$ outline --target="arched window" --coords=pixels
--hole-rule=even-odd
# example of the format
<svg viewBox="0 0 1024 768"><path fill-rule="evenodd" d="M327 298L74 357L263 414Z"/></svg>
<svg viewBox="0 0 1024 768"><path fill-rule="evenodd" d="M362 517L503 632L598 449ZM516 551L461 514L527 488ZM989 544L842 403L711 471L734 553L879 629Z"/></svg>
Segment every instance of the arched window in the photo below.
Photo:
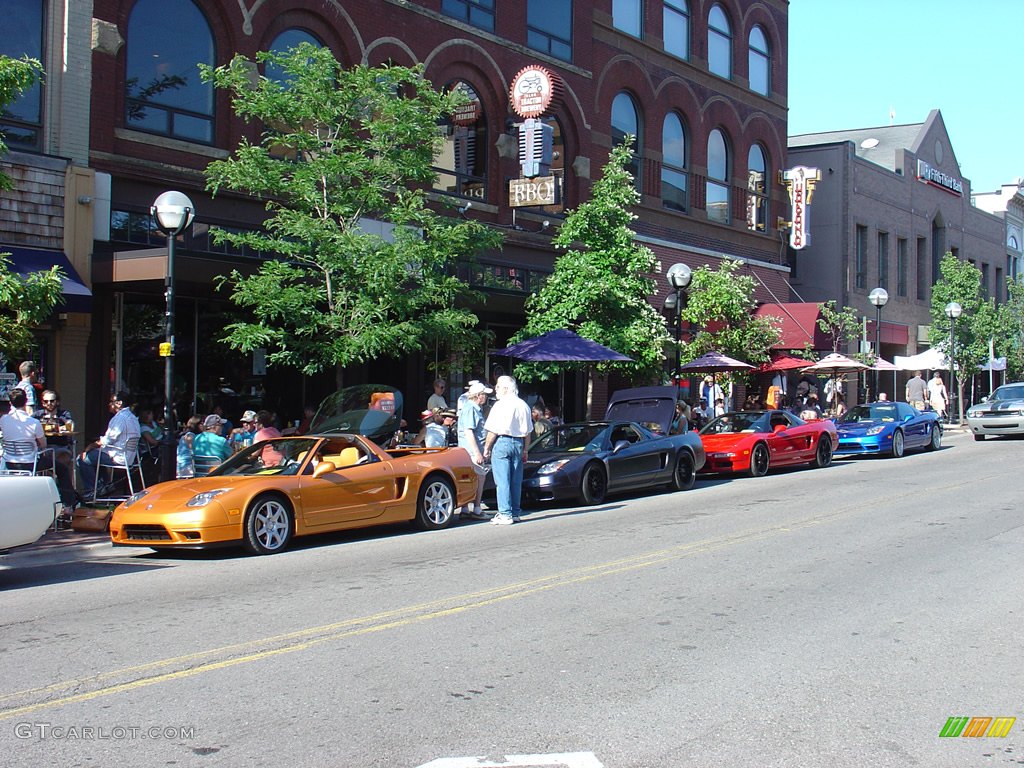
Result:
<svg viewBox="0 0 1024 768"><path fill-rule="evenodd" d="M132 10L128 23L126 46L126 125L130 128L197 142L213 143L214 90L212 84L201 82L197 64L202 63L213 65L215 61L213 38L209 25L201 12L191 0L139 0Z"/></svg>
<svg viewBox="0 0 1024 768"><path fill-rule="evenodd" d="M275 53L283 53L305 42L321 48L324 43L307 31L300 28L290 28L279 34L271 44L269 50ZM287 77L280 67L271 63L265 63L265 74L267 78L283 83Z"/></svg>
<svg viewBox="0 0 1024 768"><path fill-rule="evenodd" d="M461 80L450 85L450 89L460 91L468 101L457 113L441 122L439 127L444 140L440 153L435 157L434 165L439 174L433 188L445 193L480 200L486 199L487 177L487 122L479 95L472 86Z"/></svg>
<svg viewBox="0 0 1024 768"><path fill-rule="evenodd" d="M683 59L689 59L689 46L690 24L689 10L686 0L665 0L663 11L663 27L664 47L667 52Z"/></svg>
<svg viewBox="0 0 1024 768"><path fill-rule="evenodd" d="M639 158L641 154L642 146L641 129L638 110L632 97L625 92L621 92L613 99L611 115L612 141L614 147L623 143L627 135L633 135L635 139L633 150L633 158L628 168L634 179L635 186L640 189L640 169Z"/></svg>
<svg viewBox="0 0 1024 768"><path fill-rule="evenodd" d="M755 26L751 31L749 38L749 45L748 62L750 87L754 92L766 95L770 94L770 51L765 33L760 26Z"/></svg>
<svg viewBox="0 0 1024 768"><path fill-rule="evenodd" d="M723 133L718 129L713 129L709 135L707 151L708 159L708 171L706 187L706 209L709 220L721 223L729 223L730 218L729 169L729 154L727 144Z"/></svg>
<svg viewBox="0 0 1024 768"><path fill-rule="evenodd" d="M760 146L756 144L750 147L748 155L747 214L747 225L749 230L760 232L766 232L768 217L768 190L767 186L768 172L764 152Z"/></svg>
<svg viewBox="0 0 1024 768"><path fill-rule="evenodd" d="M682 122L677 114L670 113L666 116L663 127L662 148L661 194L663 206L669 209L686 212L687 206L686 137Z"/></svg>
<svg viewBox="0 0 1024 768"><path fill-rule="evenodd" d="M613 25L619 30L638 38L642 36L642 0L612 0L612 17Z"/></svg>
<svg viewBox="0 0 1024 768"><path fill-rule="evenodd" d="M730 22L725 12L720 5L716 4L710 9L708 32L708 61L709 71L726 79L731 79L732 69L732 36Z"/></svg>
<svg viewBox="0 0 1024 768"><path fill-rule="evenodd" d="M45 64L43 39L44 3L40 0L13 0L4 6L5 31L0 37L0 54L15 59L27 56ZM42 104L43 84L39 80L24 92L21 96L9 104L5 105L0 113L0 130L4 135L4 139L10 148L37 150L42 149L42 131L43 113Z"/></svg>

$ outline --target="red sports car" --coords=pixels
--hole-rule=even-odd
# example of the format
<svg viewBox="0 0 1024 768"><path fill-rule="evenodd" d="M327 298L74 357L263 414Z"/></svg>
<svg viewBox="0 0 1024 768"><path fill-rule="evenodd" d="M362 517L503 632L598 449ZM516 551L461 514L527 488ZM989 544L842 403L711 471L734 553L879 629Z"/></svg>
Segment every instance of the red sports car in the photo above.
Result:
<svg viewBox="0 0 1024 768"><path fill-rule="evenodd" d="M834 422L826 420L808 422L782 410L732 412L719 417L706 425L699 433L706 452L706 461L700 473L742 472L754 477L765 475L770 468L806 464L822 467L830 465L838 439Z"/></svg>

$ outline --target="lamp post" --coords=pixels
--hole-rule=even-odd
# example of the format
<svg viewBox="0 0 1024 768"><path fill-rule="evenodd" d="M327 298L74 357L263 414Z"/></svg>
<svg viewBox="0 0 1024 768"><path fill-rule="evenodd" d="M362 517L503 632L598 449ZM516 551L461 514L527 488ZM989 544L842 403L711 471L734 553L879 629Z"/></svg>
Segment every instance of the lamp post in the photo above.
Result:
<svg viewBox="0 0 1024 768"><path fill-rule="evenodd" d="M161 444L160 467L160 482L174 479L176 472L176 426L173 410L174 315L174 285L175 277L174 266L176 238L192 223L195 211L193 203L185 194L175 191L168 191L161 194L152 205L151 212L159 229L167 236L167 266L165 282L165 342L160 344L160 355L165 359L164 406L164 429Z"/></svg>
<svg viewBox="0 0 1024 768"><path fill-rule="evenodd" d="M955 355L955 329L956 319L962 315L962 307L958 302L952 301L944 307L944 313L950 321L950 338L949 349L950 371L950 397L956 397L958 410L958 424L963 422L962 406L956 386ZM949 415L951 421L951 412Z"/></svg>
<svg viewBox="0 0 1024 768"><path fill-rule="evenodd" d="M666 297L664 304L665 309L674 313L675 329L675 349L673 375L678 387L678 378L680 362L680 352L681 314L686 305L686 291L692 279L692 271L686 264L678 263L671 266L666 273L666 279L673 292Z"/></svg>
<svg viewBox="0 0 1024 768"><path fill-rule="evenodd" d="M881 357L880 348L881 309L887 304L889 297L888 292L883 288L879 287L872 290L869 294L868 298L870 303L875 306L876 310L875 342L874 349L876 360ZM874 370L874 396L877 401L879 392L879 370Z"/></svg>

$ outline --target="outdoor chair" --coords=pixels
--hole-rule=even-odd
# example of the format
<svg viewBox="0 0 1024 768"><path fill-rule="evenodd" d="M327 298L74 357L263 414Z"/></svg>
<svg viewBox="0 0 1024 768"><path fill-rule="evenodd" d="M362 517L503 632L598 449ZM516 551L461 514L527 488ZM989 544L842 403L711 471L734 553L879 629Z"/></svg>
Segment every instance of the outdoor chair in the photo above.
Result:
<svg viewBox="0 0 1024 768"><path fill-rule="evenodd" d="M33 475L49 475L56 478L55 467L55 452L52 447L39 449L34 440L10 440L4 439L2 443L3 450L0 456L0 470L11 472L20 472ZM48 467L40 467L40 457L48 455L50 459Z"/></svg>
<svg viewBox="0 0 1024 768"><path fill-rule="evenodd" d="M137 491L132 476L135 471L141 484L140 490L146 488L145 480L138 450L139 438L129 438L123 448L109 446L102 448L96 466L95 482L92 503L103 502L122 502ZM117 472L124 472L128 489L128 494L117 495L111 491L116 487ZM104 491L100 483L101 474L104 469L108 470L111 480Z"/></svg>

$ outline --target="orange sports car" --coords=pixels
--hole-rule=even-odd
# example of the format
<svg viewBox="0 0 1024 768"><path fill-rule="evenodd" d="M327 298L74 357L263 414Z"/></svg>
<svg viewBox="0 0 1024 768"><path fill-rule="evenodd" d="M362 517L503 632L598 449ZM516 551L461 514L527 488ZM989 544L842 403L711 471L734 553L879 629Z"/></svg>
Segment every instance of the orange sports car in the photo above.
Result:
<svg viewBox="0 0 1024 768"><path fill-rule="evenodd" d="M462 448L405 448L384 450L362 435L334 434L281 438L260 442L232 456L207 476L165 482L137 493L116 508L109 525L113 545L183 548L239 544L255 554L270 554L286 549L292 537L413 520L423 529L434 530L450 525L457 507L474 501L477 477L468 453Z"/></svg>

